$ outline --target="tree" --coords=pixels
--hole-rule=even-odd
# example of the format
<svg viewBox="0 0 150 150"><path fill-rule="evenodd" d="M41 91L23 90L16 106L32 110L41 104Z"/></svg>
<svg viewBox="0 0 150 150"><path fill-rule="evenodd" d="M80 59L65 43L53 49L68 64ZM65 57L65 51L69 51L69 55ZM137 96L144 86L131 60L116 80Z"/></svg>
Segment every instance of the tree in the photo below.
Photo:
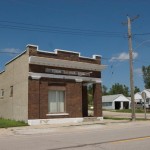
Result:
<svg viewBox="0 0 150 150"><path fill-rule="evenodd" d="M110 95L117 94L122 94L126 96L129 96L129 89L126 85L122 85L122 84L117 83L113 85L112 86L110 89L109 93Z"/></svg>
<svg viewBox="0 0 150 150"><path fill-rule="evenodd" d="M93 85L89 85L87 88L88 96L88 105L91 105L89 106L93 105Z"/></svg>
<svg viewBox="0 0 150 150"><path fill-rule="evenodd" d="M104 85L102 87L102 95L108 95L108 91L107 93L108 88Z"/></svg>
<svg viewBox="0 0 150 150"><path fill-rule="evenodd" d="M148 89L150 88L150 64L149 66L145 67L147 66L143 66L142 69L143 75L143 79L145 84L145 88Z"/></svg>
<svg viewBox="0 0 150 150"><path fill-rule="evenodd" d="M135 85L134 93L136 93L140 92L140 89L136 86Z"/></svg>

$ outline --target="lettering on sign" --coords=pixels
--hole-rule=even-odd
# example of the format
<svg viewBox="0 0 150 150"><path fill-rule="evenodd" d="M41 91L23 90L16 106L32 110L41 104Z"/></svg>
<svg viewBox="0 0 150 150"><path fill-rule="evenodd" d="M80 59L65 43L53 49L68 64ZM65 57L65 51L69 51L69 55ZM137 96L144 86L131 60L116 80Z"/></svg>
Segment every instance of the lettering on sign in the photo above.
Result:
<svg viewBox="0 0 150 150"><path fill-rule="evenodd" d="M75 71L71 71L58 69L54 69L46 68L45 71L46 73L57 74L69 75L80 76L91 76L89 75L93 72L85 72Z"/></svg>

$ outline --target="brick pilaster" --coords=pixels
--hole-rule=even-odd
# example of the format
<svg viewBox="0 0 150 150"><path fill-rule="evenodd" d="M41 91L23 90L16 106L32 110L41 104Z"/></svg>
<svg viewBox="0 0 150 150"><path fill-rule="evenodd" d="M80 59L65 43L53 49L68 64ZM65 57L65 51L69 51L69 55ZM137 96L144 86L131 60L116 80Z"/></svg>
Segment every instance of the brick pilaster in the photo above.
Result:
<svg viewBox="0 0 150 150"><path fill-rule="evenodd" d="M102 97L101 84L100 83L97 83L93 84L93 96L94 110L94 117L101 117L102 115Z"/></svg>

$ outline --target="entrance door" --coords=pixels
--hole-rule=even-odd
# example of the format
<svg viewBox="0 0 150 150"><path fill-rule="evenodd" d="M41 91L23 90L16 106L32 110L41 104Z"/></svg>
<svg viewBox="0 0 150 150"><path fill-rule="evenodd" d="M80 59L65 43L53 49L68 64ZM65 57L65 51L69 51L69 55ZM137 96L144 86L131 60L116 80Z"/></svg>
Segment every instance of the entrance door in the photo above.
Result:
<svg viewBox="0 0 150 150"><path fill-rule="evenodd" d="M120 109L121 105L121 102L115 102L115 109Z"/></svg>
<svg viewBox="0 0 150 150"><path fill-rule="evenodd" d="M123 102L123 109L129 109L129 102Z"/></svg>

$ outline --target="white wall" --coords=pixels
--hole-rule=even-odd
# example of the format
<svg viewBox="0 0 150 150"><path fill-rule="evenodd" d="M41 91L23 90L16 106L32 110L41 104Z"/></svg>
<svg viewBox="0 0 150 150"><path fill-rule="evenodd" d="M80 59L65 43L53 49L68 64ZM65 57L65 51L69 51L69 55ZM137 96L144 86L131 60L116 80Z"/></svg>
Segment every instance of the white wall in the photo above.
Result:
<svg viewBox="0 0 150 150"><path fill-rule="evenodd" d="M108 102L102 102L102 108L105 109L115 109L113 107L113 103L110 103L112 104L108 106L107 103ZM107 105L107 106L106 107L106 105Z"/></svg>

